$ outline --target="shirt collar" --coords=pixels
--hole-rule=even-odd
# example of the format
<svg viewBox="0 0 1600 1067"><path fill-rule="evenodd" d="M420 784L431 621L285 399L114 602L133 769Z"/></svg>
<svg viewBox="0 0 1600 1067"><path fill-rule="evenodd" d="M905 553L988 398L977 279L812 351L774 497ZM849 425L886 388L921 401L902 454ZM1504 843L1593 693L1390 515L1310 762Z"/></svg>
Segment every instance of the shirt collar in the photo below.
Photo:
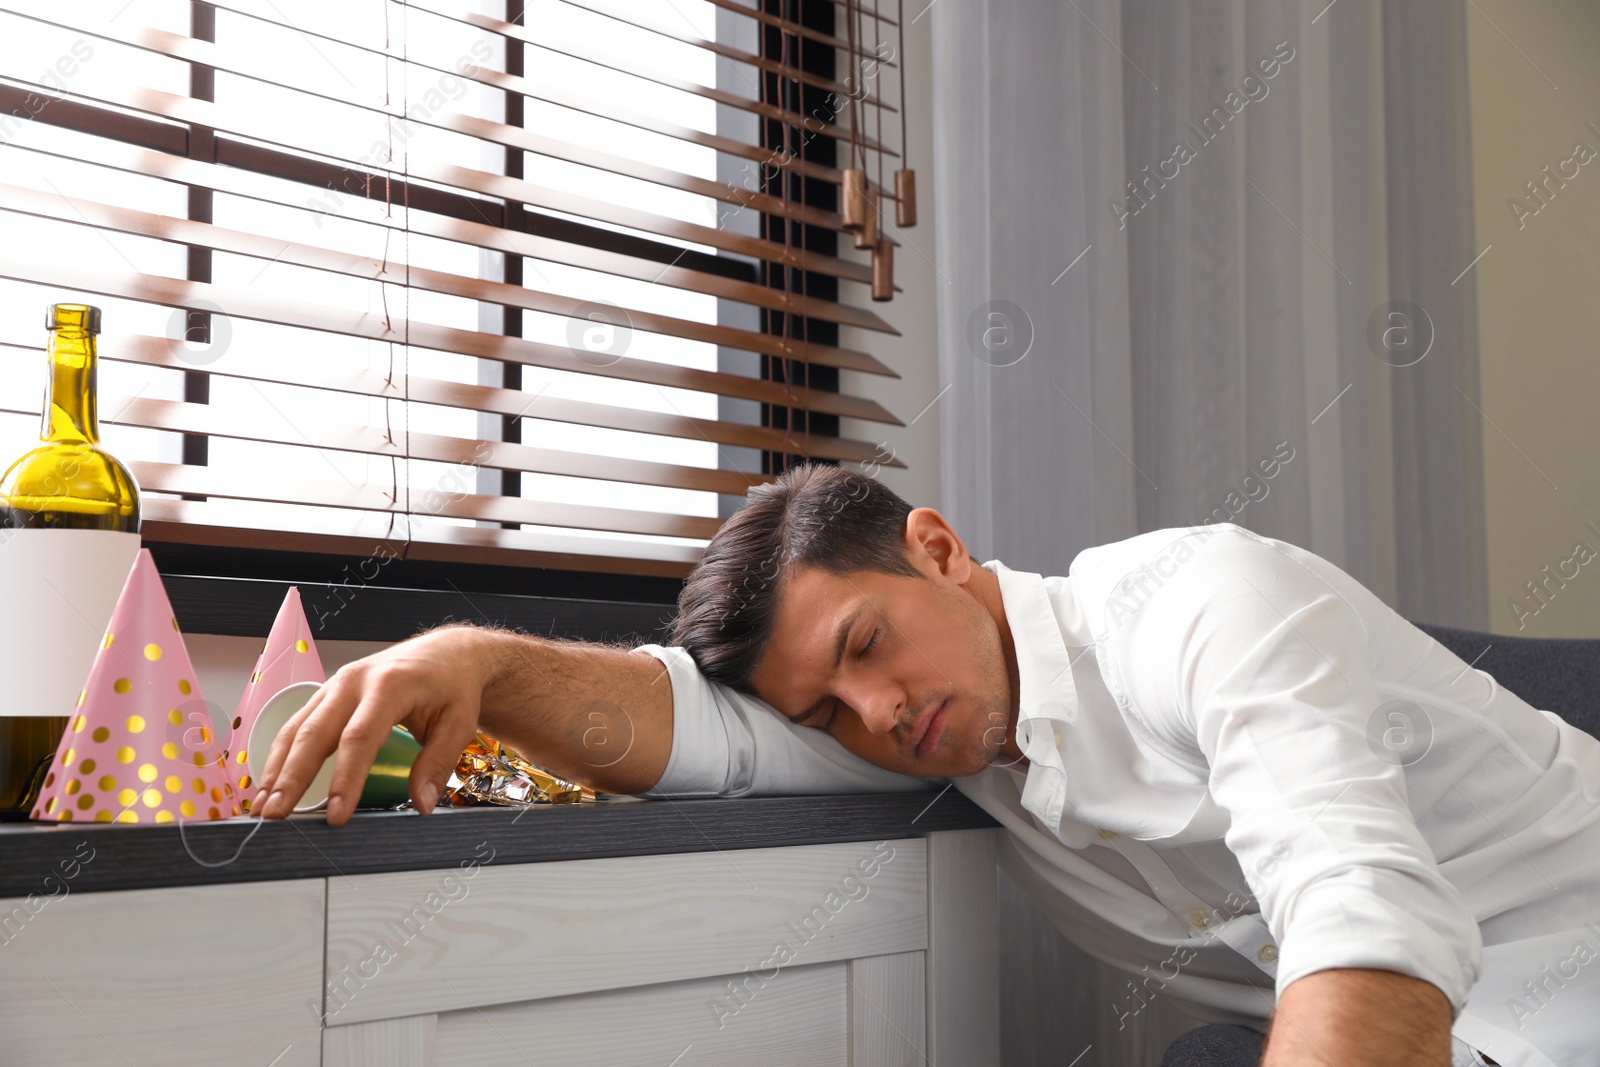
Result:
<svg viewBox="0 0 1600 1067"><path fill-rule="evenodd" d="M1057 579L1056 589L1050 589L1040 574L1011 570L997 560L983 564L998 578L1003 610L1011 633L1019 677L1017 743L1031 764L1021 803L1041 816L1053 827L1059 825L1066 774L1062 753L1063 733L1076 721L1079 700L1071 669L1072 661L1064 636L1062 619L1076 619L1077 609L1069 579Z"/></svg>

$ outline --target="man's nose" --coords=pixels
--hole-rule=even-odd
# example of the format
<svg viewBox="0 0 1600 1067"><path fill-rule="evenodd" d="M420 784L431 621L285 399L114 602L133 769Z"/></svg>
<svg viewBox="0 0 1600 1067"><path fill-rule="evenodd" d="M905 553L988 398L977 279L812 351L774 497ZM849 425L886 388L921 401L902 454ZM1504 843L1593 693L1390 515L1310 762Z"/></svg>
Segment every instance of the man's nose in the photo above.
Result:
<svg viewBox="0 0 1600 1067"><path fill-rule="evenodd" d="M903 695L896 689L885 688L869 693L858 694L857 699L849 701L857 710L859 716L869 732L875 735L883 735L892 730L900 720L905 706Z"/></svg>

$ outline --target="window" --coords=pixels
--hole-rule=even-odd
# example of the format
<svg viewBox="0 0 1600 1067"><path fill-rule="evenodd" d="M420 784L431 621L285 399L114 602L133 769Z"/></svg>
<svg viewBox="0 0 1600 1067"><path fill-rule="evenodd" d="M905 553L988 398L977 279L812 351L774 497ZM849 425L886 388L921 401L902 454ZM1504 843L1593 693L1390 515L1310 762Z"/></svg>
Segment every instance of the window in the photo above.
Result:
<svg viewBox="0 0 1600 1067"><path fill-rule="evenodd" d="M145 540L364 555L383 543L423 559L682 575L738 496L795 457L870 462L873 446L837 437L838 416L898 421L878 404L838 392L838 369L893 373L872 355L835 344L838 324L890 330L865 303L871 268L839 256L834 140L854 118L832 114L850 92L831 70L838 46L887 69L889 45L833 37L834 4L687 0L643 7L594 0L353 2L140 0L88 9L30 0L0 11L0 445L9 459L30 447L37 427L43 306L76 298L105 308L99 409L106 446L134 469L144 495Z"/></svg>

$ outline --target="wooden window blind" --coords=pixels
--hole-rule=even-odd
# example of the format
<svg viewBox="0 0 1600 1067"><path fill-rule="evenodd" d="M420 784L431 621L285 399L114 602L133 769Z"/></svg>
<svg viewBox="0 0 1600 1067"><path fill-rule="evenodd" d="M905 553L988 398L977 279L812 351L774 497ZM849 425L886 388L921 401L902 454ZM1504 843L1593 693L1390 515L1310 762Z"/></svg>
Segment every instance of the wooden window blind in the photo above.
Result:
<svg viewBox="0 0 1600 1067"><path fill-rule="evenodd" d="M899 424L880 403L839 391L840 370L894 375L872 352L839 346L838 328L895 332L869 305L870 266L839 254L837 141L855 124L866 151L883 153L895 105L862 86L863 61L891 70L893 21L875 11L854 16L874 29L850 36L791 1L451 0L259 0L63 5L37 0L0 8L0 439L9 459L27 448L37 424L45 304L77 298L105 308L99 407L106 444L140 480L146 540L667 575L684 574L734 499L796 458L883 463L873 444L838 436L839 418ZM718 38L718 22L749 26L750 48Z"/></svg>

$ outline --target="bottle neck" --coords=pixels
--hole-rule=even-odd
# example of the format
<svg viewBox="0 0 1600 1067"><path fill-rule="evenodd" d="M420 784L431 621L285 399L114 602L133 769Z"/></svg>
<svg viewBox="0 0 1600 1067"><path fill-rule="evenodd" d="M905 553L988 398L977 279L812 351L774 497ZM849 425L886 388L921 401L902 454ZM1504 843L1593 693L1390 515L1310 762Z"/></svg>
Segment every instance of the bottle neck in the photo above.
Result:
<svg viewBox="0 0 1600 1067"><path fill-rule="evenodd" d="M99 439L96 397L97 371L97 337L87 330L51 330L47 354L50 366L50 377L40 434L41 440L54 443L97 443Z"/></svg>

